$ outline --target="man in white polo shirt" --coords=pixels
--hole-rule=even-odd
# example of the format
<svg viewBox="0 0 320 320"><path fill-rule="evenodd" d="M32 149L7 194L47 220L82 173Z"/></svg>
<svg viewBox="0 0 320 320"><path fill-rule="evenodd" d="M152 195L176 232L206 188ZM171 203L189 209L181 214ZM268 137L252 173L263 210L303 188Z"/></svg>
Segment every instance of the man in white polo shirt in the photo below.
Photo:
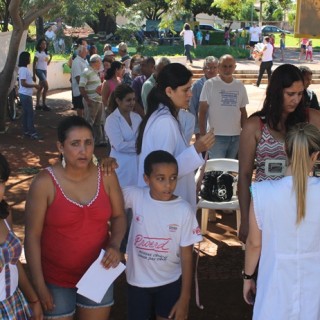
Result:
<svg viewBox="0 0 320 320"><path fill-rule="evenodd" d="M254 22L253 21L253 26L251 26L249 30L250 38L250 43L249 41L250 49L250 58L248 58L253 60L252 55L253 50L255 45L260 41L261 31L260 27Z"/></svg>

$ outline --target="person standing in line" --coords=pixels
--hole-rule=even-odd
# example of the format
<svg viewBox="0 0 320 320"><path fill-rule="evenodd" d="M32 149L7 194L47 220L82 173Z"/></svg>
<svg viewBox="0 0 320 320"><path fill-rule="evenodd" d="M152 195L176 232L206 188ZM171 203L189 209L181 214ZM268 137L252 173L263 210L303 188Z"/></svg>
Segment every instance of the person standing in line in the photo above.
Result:
<svg viewBox="0 0 320 320"><path fill-rule="evenodd" d="M155 70L153 74L144 82L141 91L141 95L142 103L144 108L144 112L146 115L148 109L147 98L151 90L156 84L156 80L157 76L162 69L167 65L171 63L171 61L166 57L161 57L156 61Z"/></svg>
<svg viewBox="0 0 320 320"><path fill-rule="evenodd" d="M310 62L314 61L313 60L313 53L312 42L313 41L309 40L306 48L306 60L307 62L309 57L310 58Z"/></svg>
<svg viewBox="0 0 320 320"><path fill-rule="evenodd" d="M286 170L285 177L277 181L265 181L252 184L251 192L252 196L249 215L249 234L246 244L243 291L243 297L248 304L254 304L253 315L253 320L287 319L318 320L320 315L320 294L319 290L320 282L320 271L319 267L320 259L320 225L318 200L320 191L320 178L309 176L320 153L320 131L311 124L301 123L296 125L289 130L285 139L285 148L288 160L288 166ZM258 277L256 283L254 275L258 265Z"/></svg>
<svg viewBox="0 0 320 320"><path fill-rule="evenodd" d="M218 72L218 64L219 62L217 58L213 56L207 56L204 60L203 64L203 68L204 76L194 82L191 89L192 93L192 96L190 100L189 107L189 111L195 116L195 120L194 135L195 133L197 140L200 136L199 131L198 116L200 97L202 89L204 84L207 80L217 76Z"/></svg>
<svg viewBox="0 0 320 320"><path fill-rule="evenodd" d="M282 61L283 63L284 59L285 45L285 34L283 31L280 36L280 47L281 57L280 61Z"/></svg>
<svg viewBox="0 0 320 320"><path fill-rule="evenodd" d="M120 62L124 64L125 66L125 74L131 72L130 68L130 64L131 58L128 52L128 47L126 43L125 42L121 42L118 46L118 53L120 56L121 57Z"/></svg>
<svg viewBox="0 0 320 320"><path fill-rule="evenodd" d="M89 320L108 320L114 300L113 295L113 285L111 285L99 303L93 301L77 293L76 285L88 269L104 249L103 258L99 261L104 269L114 268L119 264L121 257L119 248L126 229L122 192L116 174L103 175L94 155L94 141L92 127L84 118L77 116L70 116L63 119L58 126L58 137L57 146L61 161L41 171L34 179L29 190L26 203L26 235L25 242L26 258L30 271L33 284L40 299L46 319L74 320L77 313L77 319Z"/></svg>
<svg viewBox="0 0 320 320"><path fill-rule="evenodd" d="M202 240L201 232L196 217L190 204L180 197L175 195L175 191L178 181L179 170L177 160L168 152L161 150L156 150L147 155L144 161L144 180L149 187L128 187L123 189L126 208L132 208L133 218L128 241L127 251L128 257L126 270L128 286L128 320L149 319L155 313L157 319L173 319L182 320L187 319L191 293L192 281L193 257L192 252L194 244Z"/></svg>
<svg viewBox="0 0 320 320"><path fill-rule="evenodd" d="M209 158L228 158L235 159L238 153L240 133L243 126L247 118L246 105L249 101L245 87L242 82L232 77L236 67L236 62L233 56L229 55L223 55L219 60L218 69L219 75L210 79L205 82L200 95L199 114L199 132L202 137L207 131L207 126L210 130L214 130L216 141L212 148L208 149Z"/></svg>
<svg viewBox="0 0 320 320"><path fill-rule="evenodd" d="M41 140L42 138L37 132L34 126L34 117L33 102L32 98L33 88L38 89L41 87L37 84L33 83L32 75L27 67L31 61L30 52L25 51L20 54L19 59L18 65L19 69L19 95L22 107L23 112L22 119L24 135L29 137L35 140Z"/></svg>
<svg viewBox="0 0 320 320"><path fill-rule="evenodd" d="M208 132L205 136L200 138L192 146L187 140L177 117L180 109L187 109L191 96L192 72L180 63L171 63L164 67L157 77L157 85L150 92L148 96L148 108L147 113L140 125L137 140L137 152L139 156L138 183L138 187L147 185L143 179L143 164L146 157L149 153L155 150L165 150L172 154L177 160L180 167L179 172L179 177L176 190L177 194L190 203L194 209L194 213L196 213L196 186L194 178L194 171L204 163L201 153L211 148L214 142L214 136L212 132Z"/></svg>
<svg viewBox="0 0 320 320"><path fill-rule="evenodd" d="M22 246L20 241L13 231L12 226L12 217L9 206L4 199L5 186L10 174L10 168L8 162L4 156L0 153L0 244L0 316L1 320L11 320L15 319L24 320L43 320L43 315L40 300L28 279L23 267L19 260L22 250Z"/></svg>
<svg viewBox="0 0 320 320"><path fill-rule="evenodd" d="M269 82L271 77L273 62L273 47L270 43L270 38L271 37L268 36L264 37L264 46L262 50L262 55L258 78L256 84L253 84L258 87L259 87L262 78L265 71L267 71L268 79L268 84Z"/></svg>
<svg viewBox="0 0 320 320"><path fill-rule="evenodd" d="M296 66L289 64L283 64L276 68L272 75L266 91L266 97L263 104L263 108L249 117L241 131L239 153L239 181L238 185L239 201L241 212L241 221L239 237L241 241L245 243L248 233L248 229L250 198L250 188L255 168L255 181L274 180L282 179L286 170L287 160L284 145L284 139L289 128L298 123L304 122L308 122L320 129L320 112L308 107L306 111L304 100L302 99L304 91L304 81L300 70Z"/></svg>
<svg viewBox="0 0 320 320"><path fill-rule="evenodd" d="M111 94L108 103L108 108L112 113L107 118L104 127L105 133L109 140L111 147L110 156L116 159L119 166L116 171L119 181L121 187L137 185L138 179L138 158L136 150L136 140L138 129L142 119L138 114L133 111L135 104L135 94L133 89L129 86L125 84L119 84Z"/></svg>
<svg viewBox="0 0 320 320"><path fill-rule="evenodd" d="M183 36L184 41L184 45L185 51L184 53L187 58L187 62L189 59L190 64L192 65L193 62L192 61L191 52L190 52L192 45L196 50L196 43L193 31L191 29L189 24L187 23L184 24L184 29L181 31L180 36Z"/></svg>
<svg viewBox="0 0 320 320"><path fill-rule="evenodd" d="M85 118L93 128L94 136L94 140L95 146L99 146L102 142L102 130L101 126L102 108L102 100L101 96L97 91L97 89L101 84L99 73L102 63L100 55L95 54L90 57L90 62L88 67L84 69L80 77L79 88L81 95L83 99L84 109L84 116Z"/></svg>
<svg viewBox="0 0 320 320"><path fill-rule="evenodd" d="M208 30L207 30L205 34L204 40L204 44L206 45L209 45L210 38L210 34Z"/></svg>
<svg viewBox="0 0 320 320"><path fill-rule="evenodd" d="M252 56L253 51L256 44L259 43L261 34L261 30L259 26L258 27L255 21L253 24L253 26L251 26L249 30L250 40L249 44L250 46L250 55L249 59L252 60L254 60Z"/></svg>
<svg viewBox="0 0 320 320"><path fill-rule="evenodd" d="M47 72L47 68L50 63L52 59L52 55L47 51L47 41L44 39L40 39L36 46L36 52L34 57L33 66L33 81L36 82L36 75L39 80L39 89L37 90L36 109L37 110L52 111L46 104L46 98L48 89ZM40 104L40 98L42 94L42 107Z"/></svg>
<svg viewBox="0 0 320 320"><path fill-rule="evenodd" d="M77 115L83 117L84 115L84 108L82 94L81 96L79 85L80 81L80 77L83 72L88 66L87 59L86 61L87 51L87 46L85 45L80 45L77 49L77 55L73 61L72 64L71 69L71 73L72 95L72 101L74 108L77 112Z"/></svg>

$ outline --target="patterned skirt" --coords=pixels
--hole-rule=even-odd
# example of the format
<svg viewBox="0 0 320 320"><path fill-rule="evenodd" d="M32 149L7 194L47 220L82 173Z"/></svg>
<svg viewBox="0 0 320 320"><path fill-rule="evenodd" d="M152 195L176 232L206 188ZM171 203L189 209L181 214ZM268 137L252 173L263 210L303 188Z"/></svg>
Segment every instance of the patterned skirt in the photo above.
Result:
<svg viewBox="0 0 320 320"><path fill-rule="evenodd" d="M11 295L8 299L1 301L0 302L0 319L3 320L26 320L30 319L31 315L31 311L29 308L28 304L19 288L17 288L17 289L12 296Z"/></svg>

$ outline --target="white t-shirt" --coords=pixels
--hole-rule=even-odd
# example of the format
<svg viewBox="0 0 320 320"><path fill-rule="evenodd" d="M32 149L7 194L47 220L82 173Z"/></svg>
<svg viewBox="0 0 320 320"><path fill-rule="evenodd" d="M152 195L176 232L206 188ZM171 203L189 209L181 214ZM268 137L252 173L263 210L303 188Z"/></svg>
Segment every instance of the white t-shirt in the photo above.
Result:
<svg viewBox="0 0 320 320"><path fill-rule="evenodd" d="M201 232L192 208L188 203L179 197L170 201L159 201L151 198L149 188L129 187L123 189L126 208L132 208L133 213L133 217L128 240L127 251L128 257L126 270L128 283L135 286L142 287L155 287L165 285L176 281L182 275L180 253L180 247L186 247L202 240Z"/></svg>
<svg viewBox="0 0 320 320"><path fill-rule="evenodd" d="M72 91L73 96L75 97L80 95L79 85L77 81L76 82L76 77L79 76L80 77L84 70L84 69L88 67L88 65L87 60L79 56L76 56L72 63L71 71Z"/></svg>
<svg viewBox="0 0 320 320"><path fill-rule="evenodd" d="M193 43L194 34L192 30L184 30L183 33L184 41L184 45L191 45L192 47Z"/></svg>
<svg viewBox="0 0 320 320"><path fill-rule="evenodd" d="M261 34L261 30L260 27L256 26L257 27L250 27L249 31L250 35L250 41L259 42L259 35Z"/></svg>
<svg viewBox="0 0 320 320"><path fill-rule="evenodd" d="M55 37L55 33L52 29L51 31L47 30L45 33L45 35L48 39L52 41Z"/></svg>
<svg viewBox="0 0 320 320"><path fill-rule="evenodd" d="M47 64L50 58L50 56L43 51L41 52L36 51L35 56L38 59L36 63L36 69L43 70L47 71Z"/></svg>
<svg viewBox="0 0 320 320"><path fill-rule="evenodd" d="M274 60L273 59L273 47L270 43L266 43L265 46L266 49L263 52L262 58L262 62L266 62Z"/></svg>
<svg viewBox="0 0 320 320"><path fill-rule="evenodd" d="M231 83L227 83L221 80L222 79L218 76L206 81L201 92L200 101L205 101L209 104L208 113L208 124L210 129L214 128L215 135L229 136L240 135L241 129L241 115L240 108L244 108L249 101L246 90L242 82L234 78Z"/></svg>
<svg viewBox="0 0 320 320"><path fill-rule="evenodd" d="M31 88L22 86L21 81L22 80L26 80L26 83L29 84L33 84L32 76L31 73L27 67L20 67L19 70L19 93L22 94L30 96L32 96L33 90L32 86Z"/></svg>

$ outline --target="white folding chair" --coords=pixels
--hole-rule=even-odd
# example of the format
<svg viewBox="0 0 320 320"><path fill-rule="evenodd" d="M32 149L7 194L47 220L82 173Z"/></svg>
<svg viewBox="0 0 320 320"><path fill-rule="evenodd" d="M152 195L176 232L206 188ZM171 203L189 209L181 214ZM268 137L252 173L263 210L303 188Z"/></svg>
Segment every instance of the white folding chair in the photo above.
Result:
<svg viewBox="0 0 320 320"><path fill-rule="evenodd" d="M237 183L234 183L233 196L231 200L226 202L214 202L208 201L200 197L197 206L199 208L201 208L201 233L206 235L207 231L207 227L209 212L209 210L236 210L236 220L237 234L239 233L240 221L241 216L240 215L240 211L238 199L237 194ZM238 160L232 159L211 159L207 161L205 168L205 172L214 171L221 171L234 173L238 174L239 169Z"/></svg>

